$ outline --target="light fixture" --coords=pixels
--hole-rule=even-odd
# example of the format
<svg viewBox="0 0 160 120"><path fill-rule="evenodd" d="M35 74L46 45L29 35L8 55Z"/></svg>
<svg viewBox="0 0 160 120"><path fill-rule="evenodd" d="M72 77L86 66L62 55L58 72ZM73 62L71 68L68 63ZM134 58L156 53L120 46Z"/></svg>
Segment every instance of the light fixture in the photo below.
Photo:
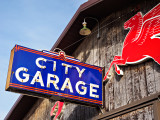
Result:
<svg viewBox="0 0 160 120"><path fill-rule="evenodd" d="M86 23L85 19L90 18L96 20L98 24L98 28L97 32L98 30L97 37L98 38L100 38L99 29L99 22L96 18L90 17L85 17L84 20L83 24L82 22L83 27L80 31L80 33L79 31L80 35L86 35L84 36L91 34L91 30L85 26L88 24Z"/></svg>
<svg viewBox="0 0 160 120"><path fill-rule="evenodd" d="M85 22L85 18L83 24L82 22L83 27L80 31L80 33L79 31L80 35L89 35L91 32L91 30L85 26L88 24Z"/></svg>

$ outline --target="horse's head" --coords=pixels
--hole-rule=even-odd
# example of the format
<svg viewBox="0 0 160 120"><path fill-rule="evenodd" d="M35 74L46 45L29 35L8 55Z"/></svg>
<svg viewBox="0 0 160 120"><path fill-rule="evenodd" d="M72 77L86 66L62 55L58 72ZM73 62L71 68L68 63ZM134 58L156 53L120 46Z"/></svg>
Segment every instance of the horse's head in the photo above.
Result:
<svg viewBox="0 0 160 120"><path fill-rule="evenodd" d="M130 28L138 24L140 24L138 23L143 21L139 21L142 20L142 15L141 12L139 12L131 18L126 22L124 23L124 27L125 29ZM141 19L140 19L140 18L141 18Z"/></svg>

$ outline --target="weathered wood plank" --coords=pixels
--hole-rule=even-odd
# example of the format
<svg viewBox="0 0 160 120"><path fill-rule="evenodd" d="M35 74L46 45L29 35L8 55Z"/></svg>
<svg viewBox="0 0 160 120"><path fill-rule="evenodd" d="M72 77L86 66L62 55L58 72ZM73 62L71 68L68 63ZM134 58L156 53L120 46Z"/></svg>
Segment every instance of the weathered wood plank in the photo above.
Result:
<svg viewBox="0 0 160 120"><path fill-rule="evenodd" d="M140 89L140 85L139 80L140 82L139 77L139 75L137 66L132 66L131 68L131 72L133 87L132 85L133 89L133 97L134 101L139 100L141 98Z"/></svg>
<svg viewBox="0 0 160 120"><path fill-rule="evenodd" d="M120 81L116 80L116 74L115 72L114 79L114 99L115 105L115 109L121 106L121 100L120 87L119 82Z"/></svg>
<svg viewBox="0 0 160 120"><path fill-rule="evenodd" d="M141 65L138 65L139 74L140 80L139 82L140 86L140 93L142 98L147 97L148 94L147 87L146 79L145 74L145 68L144 64L139 64Z"/></svg>
<svg viewBox="0 0 160 120"><path fill-rule="evenodd" d="M138 109L136 112L137 116L137 120L144 120L144 110L142 109Z"/></svg>
<svg viewBox="0 0 160 120"><path fill-rule="evenodd" d="M106 28L106 33L107 31L106 35L107 39L106 40L106 48L105 46L106 52L105 56L106 58L106 62L105 65L106 63L105 69L105 73L108 71L110 64L113 59L112 48L112 40L111 33L112 35L111 30L111 25L108 25ZM111 95L110 97L111 93L109 92L111 89L111 85L110 87L111 81L110 81L106 84L105 88L106 96L105 94L106 105L105 103L106 107L107 112L108 111L112 109L113 109L110 104ZM108 24L112 18L111 14L106 21L106 24ZM113 97L113 92L112 95Z"/></svg>
<svg viewBox="0 0 160 120"><path fill-rule="evenodd" d="M156 88L154 75L153 66L153 61L149 61L145 63L146 69L146 77L147 83L148 95L150 95L156 93Z"/></svg>
<svg viewBox="0 0 160 120"><path fill-rule="evenodd" d="M113 53L112 49L113 51L112 46L112 30L111 32L112 28L111 30L112 25L109 24L107 27L106 33L107 31L106 35L107 33L107 42L106 46L107 44L106 51L106 55L107 53L106 59L107 63L106 64L106 73L108 71L111 61L113 61ZM110 15L107 21L106 20L106 24L112 20L113 19L111 15Z"/></svg>
<svg viewBox="0 0 160 120"><path fill-rule="evenodd" d="M107 58L105 56L106 51L106 47L105 49L107 43L106 36L106 28L105 27L99 30L101 31L100 34L100 39L98 40L99 42L99 49L100 47L99 52L99 65L100 67L104 67L106 64L105 65L106 61ZM104 22L99 26L104 26L105 24L105 22Z"/></svg>
<svg viewBox="0 0 160 120"><path fill-rule="evenodd" d="M111 25L111 31L110 29L111 34L112 46L112 55L113 55L111 60L113 61L114 57L114 56L118 54L117 40L117 26L116 22L113 22ZM114 13L112 14L113 20L116 19L116 13Z"/></svg>
<svg viewBox="0 0 160 120"><path fill-rule="evenodd" d="M136 111L134 111L129 114L130 118L130 120L137 120L137 116Z"/></svg>
<svg viewBox="0 0 160 120"><path fill-rule="evenodd" d="M154 119L153 114L153 110L152 106L148 106L150 107L145 107L144 110L144 119L151 120L153 120Z"/></svg>
<svg viewBox="0 0 160 120"><path fill-rule="evenodd" d="M119 116L111 119L109 120L153 120L154 119L153 112L153 105L149 105L151 106L147 106L143 108L139 109L136 110L125 114Z"/></svg>
<svg viewBox="0 0 160 120"><path fill-rule="evenodd" d="M129 117L126 115L122 115L121 120L129 120Z"/></svg>
<svg viewBox="0 0 160 120"><path fill-rule="evenodd" d="M120 85L120 93L121 99L121 103L120 107L126 105L127 104L127 100L126 89L126 81L125 76L118 76L117 78L120 82L119 87Z"/></svg>
<svg viewBox="0 0 160 120"><path fill-rule="evenodd" d="M98 66L99 64L99 42L97 38L97 31L95 35L94 33L94 36L92 40L93 40L94 48L94 52L92 53L94 53L92 57L93 57L94 63L94 65ZM96 28L96 30L97 30L97 29Z"/></svg>
<svg viewBox="0 0 160 120"><path fill-rule="evenodd" d="M132 102L133 100L133 87L131 86L133 86L131 74L130 68L128 65L125 69L125 73L123 74L125 74L126 88L126 96L127 104Z"/></svg>
<svg viewBox="0 0 160 120"><path fill-rule="evenodd" d="M123 18L121 18L121 14L122 15L124 14L122 10L121 12L117 12L116 15L115 19L118 21L114 23L117 25L115 25L116 29L116 38L117 36L116 45L116 50L117 50L115 54L115 55L119 55L120 57L122 54L123 41L122 43L123 39L123 24L121 27L121 25L123 22ZM118 94L118 98L120 98L116 101L115 102L115 106L117 101L117 105L119 105L114 107L117 108L119 107L127 104L126 97L126 91L125 80L125 76L120 76L116 74L116 81L118 82L117 86L118 84L119 89L117 89L117 92L119 92ZM124 69L121 67L120 65L120 69Z"/></svg>
<svg viewBox="0 0 160 120"><path fill-rule="evenodd" d="M85 45L88 45L84 47L87 47L86 51L86 55L87 57L85 62L89 64L93 65L93 57L92 59L93 55L93 42L90 40L92 40L92 36L90 36L87 41L89 42Z"/></svg>
<svg viewBox="0 0 160 120"><path fill-rule="evenodd" d="M105 99L105 107L106 111L109 111L109 85L108 82L105 86L105 97L104 95Z"/></svg>
<svg viewBox="0 0 160 120"><path fill-rule="evenodd" d="M114 83L113 79L111 80L110 80L108 84L109 84L109 90L108 88L109 94L109 99L108 97L109 103L109 111L114 109Z"/></svg>
<svg viewBox="0 0 160 120"><path fill-rule="evenodd" d="M156 88L156 92L160 92L160 65L157 63L155 62L153 63L154 67L154 75Z"/></svg>

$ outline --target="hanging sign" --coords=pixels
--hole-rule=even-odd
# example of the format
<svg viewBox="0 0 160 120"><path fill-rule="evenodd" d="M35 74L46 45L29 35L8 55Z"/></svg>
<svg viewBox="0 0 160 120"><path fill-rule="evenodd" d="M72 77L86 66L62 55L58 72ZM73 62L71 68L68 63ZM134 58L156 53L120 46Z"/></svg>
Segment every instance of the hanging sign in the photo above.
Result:
<svg viewBox="0 0 160 120"><path fill-rule="evenodd" d="M102 105L102 68L84 63L83 63L78 60L64 54L64 52L56 53L57 52L40 51L16 45L11 52L10 62L9 67L7 81L6 86L6 90L25 94L30 95L44 97L49 97L55 100L62 100L71 102L87 104L92 105Z"/></svg>
<svg viewBox="0 0 160 120"><path fill-rule="evenodd" d="M122 55L118 56L115 56L110 66L108 71L105 76L104 79L105 81L107 78L109 73L112 66L113 65L115 66L115 70L118 75L123 75L123 71L117 66L121 65L119 66L130 64L136 64L142 62L147 59L151 58L157 62L159 65L160 63L160 20L160 3L143 16L141 12L139 12L123 24L125 29L130 29L130 30L125 39L123 45L122 51Z"/></svg>

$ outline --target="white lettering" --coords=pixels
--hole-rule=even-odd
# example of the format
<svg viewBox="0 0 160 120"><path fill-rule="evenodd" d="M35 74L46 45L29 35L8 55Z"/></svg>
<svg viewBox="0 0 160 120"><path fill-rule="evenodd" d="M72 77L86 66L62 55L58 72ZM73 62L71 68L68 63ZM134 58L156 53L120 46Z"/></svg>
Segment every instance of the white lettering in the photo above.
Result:
<svg viewBox="0 0 160 120"><path fill-rule="evenodd" d="M28 70L28 69L24 67L21 67L17 69L15 73L15 75L18 81L23 82L27 82L29 79L29 74L23 73L23 77L26 77L24 79L20 78L19 74L22 70L23 71L27 72Z"/></svg>
<svg viewBox="0 0 160 120"><path fill-rule="evenodd" d="M82 91L80 91L78 87L79 87L80 84L85 85L85 82L81 81L78 81L76 84L76 91L81 95L85 95L87 91L87 88L83 86L80 88L84 90Z"/></svg>
<svg viewBox="0 0 160 120"><path fill-rule="evenodd" d="M63 84L62 89L61 87L61 91L64 91L65 88L69 89L71 93L72 92L73 94L73 89L71 85L70 79L68 78L66 78L64 83ZM68 85L67 86L67 84L68 84Z"/></svg>
<svg viewBox="0 0 160 120"><path fill-rule="evenodd" d="M40 66L39 61L43 61L46 62L48 60L44 58L37 58L36 60L36 64L39 68L44 69L47 67L45 66L41 65Z"/></svg>
<svg viewBox="0 0 160 120"><path fill-rule="evenodd" d="M41 73L40 71L37 71L34 77L31 82L31 84L35 84L33 83L38 82L42 85L41 86L45 87L44 86L44 85Z"/></svg>
<svg viewBox="0 0 160 120"><path fill-rule="evenodd" d="M68 74L68 68L72 68L72 66L64 63L62 63L62 66L65 66L65 74Z"/></svg>
<svg viewBox="0 0 160 120"><path fill-rule="evenodd" d="M56 61L54 61L53 64L53 71L56 71Z"/></svg>
<svg viewBox="0 0 160 120"><path fill-rule="evenodd" d="M53 84L55 88L55 89L59 90L58 86L57 85L58 81L59 83L59 79L57 75L49 74L48 73L47 82L47 87L50 88L50 83L54 83ZM56 80L51 80L51 78L54 78Z"/></svg>
<svg viewBox="0 0 160 120"><path fill-rule="evenodd" d="M80 70L79 67L76 67L77 70L79 74L79 78L83 77L82 76L82 73L86 70L84 69Z"/></svg>
<svg viewBox="0 0 160 120"><path fill-rule="evenodd" d="M99 88L99 85L97 85L90 83L90 96L95 98L99 98L99 95L97 95L93 94L93 92L97 93L97 90L92 87Z"/></svg>

